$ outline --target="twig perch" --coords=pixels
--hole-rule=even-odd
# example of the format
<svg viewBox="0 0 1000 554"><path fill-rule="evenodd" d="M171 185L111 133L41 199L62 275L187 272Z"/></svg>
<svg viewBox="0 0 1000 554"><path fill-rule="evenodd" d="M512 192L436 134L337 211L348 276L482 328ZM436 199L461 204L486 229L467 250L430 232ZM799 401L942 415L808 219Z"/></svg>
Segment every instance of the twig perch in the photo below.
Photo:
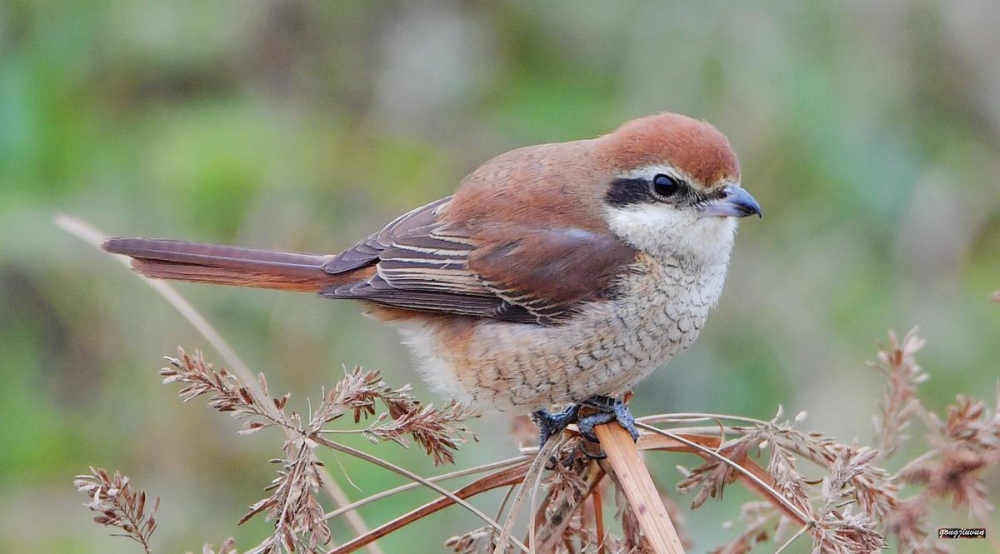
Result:
<svg viewBox="0 0 1000 554"><path fill-rule="evenodd" d="M633 510L641 528L653 552L660 554L683 554L684 550L677 532L633 441L626 430L616 423L612 423L596 426L595 432L607 457L602 463L602 468L613 477L623 490Z"/></svg>

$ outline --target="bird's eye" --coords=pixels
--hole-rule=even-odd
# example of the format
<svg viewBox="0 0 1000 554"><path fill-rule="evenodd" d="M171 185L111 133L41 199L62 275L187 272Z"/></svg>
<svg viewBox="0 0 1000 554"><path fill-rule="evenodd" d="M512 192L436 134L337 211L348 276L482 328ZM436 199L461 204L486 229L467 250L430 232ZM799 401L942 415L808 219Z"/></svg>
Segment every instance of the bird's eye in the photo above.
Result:
<svg viewBox="0 0 1000 554"><path fill-rule="evenodd" d="M671 176L663 174L657 174L653 179L653 189L656 194L663 197L670 197L681 191L681 182L677 179Z"/></svg>

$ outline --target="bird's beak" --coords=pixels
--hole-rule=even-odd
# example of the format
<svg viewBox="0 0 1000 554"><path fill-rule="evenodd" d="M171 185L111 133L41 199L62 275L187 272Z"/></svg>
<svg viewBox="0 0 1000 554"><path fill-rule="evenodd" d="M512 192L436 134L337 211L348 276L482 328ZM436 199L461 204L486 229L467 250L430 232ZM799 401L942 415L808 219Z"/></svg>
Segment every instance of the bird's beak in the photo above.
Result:
<svg viewBox="0 0 1000 554"><path fill-rule="evenodd" d="M709 201L703 205L700 216L705 217L743 217L755 214L762 218L762 210L756 200L742 187L735 185L729 185L724 190L723 196Z"/></svg>

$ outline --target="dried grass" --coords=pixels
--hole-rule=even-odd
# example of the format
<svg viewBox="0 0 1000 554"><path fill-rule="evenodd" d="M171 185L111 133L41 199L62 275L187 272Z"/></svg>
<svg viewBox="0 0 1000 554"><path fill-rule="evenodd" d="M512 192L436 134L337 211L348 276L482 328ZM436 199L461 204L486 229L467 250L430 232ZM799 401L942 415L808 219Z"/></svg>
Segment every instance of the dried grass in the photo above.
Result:
<svg viewBox="0 0 1000 554"><path fill-rule="evenodd" d="M721 495L730 484L741 482L762 499L744 504L739 515L743 530L713 553L745 554L761 543L776 541L778 552L803 536L811 537L815 551L848 554L894 548L902 552L949 552L928 530L928 507L936 502L967 513L986 527L992 510L982 476L1000 464L1000 408L960 395L941 417L923 407L916 393L926 377L914 357L925 343L912 332L899 341L893 333L871 365L886 377L886 394L874 417L873 446L840 444L820 433L800 430L806 414L787 420L780 411L768 422L713 414L662 415L639 419L643 434L636 446L617 425L598 427L607 459L598 459L572 429L541 452L526 447L519 458L426 479L332 440L337 434L356 433L374 442L391 442L405 447L415 442L436 464L453 464L455 451L474 438L465 423L476 414L452 403L439 410L414 399L407 387L391 388L377 372L353 368L304 415L289 409L288 395L272 396L263 374L256 380L258 394L227 370L215 368L199 353L190 355L181 350L161 372L165 384L182 384L179 395L183 402L205 396L209 407L244 421L240 434L249 435L269 427L281 427L288 435L276 477L240 523L262 515L274 524L273 534L249 552L350 552L453 504L461 504L483 518L485 525L444 542L457 554L514 550L541 552L684 552L681 534L672 527L680 520L675 505L671 514L648 478L637 450L695 453L705 462L685 472L677 490L693 494L692 510ZM321 464L314 451L328 447L406 475L415 482L328 513L323 506ZM96 522L115 527L149 551L156 504L145 510L145 492L132 488L126 477L97 469L77 478L77 488L89 495ZM383 500L418 485L438 490L441 498L334 548L328 521L369 502ZM467 503L468 499L498 487L518 491L506 510L492 518ZM918 421L926 428L927 448L893 474L884 468L913 439L909 430ZM530 499L531 525L521 541L513 536L516 515ZM485 474L457 491L443 490L437 482L478 473ZM602 499L615 499L617 524L607 520ZM821 471L821 478L804 477L802 463ZM913 490L905 499L899 496L903 484ZM219 552L235 551L230 541Z"/></svg>

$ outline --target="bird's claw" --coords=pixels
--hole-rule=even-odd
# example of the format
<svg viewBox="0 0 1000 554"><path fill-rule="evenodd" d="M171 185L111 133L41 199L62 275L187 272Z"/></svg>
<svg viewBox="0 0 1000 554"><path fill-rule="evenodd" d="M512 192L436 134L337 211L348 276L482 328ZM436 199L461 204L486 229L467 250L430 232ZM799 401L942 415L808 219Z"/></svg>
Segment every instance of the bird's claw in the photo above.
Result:
<svg viewBox="0 0 1000 554"><path fill-rule="evenodd" d="M550 437L560 432L570 424L576 422L578 418L578 412L581 405L574 404L558 412L553 413L543 409L536 410L531 414L531 418L539 428L540 437L539 440L539 448L543 447Z"/></svg>
<svg viewBox="0 0 1000 554"><path fill-rule="evenodd" d="M598 443L600 442L594 431L596 426L616 420L630 435L634 441L638 440L639 434L635 427L635 419L622 400L607 396L595 395L579 404L575 404L559 412L553 413L543 409L537 410L532 413L532 419L538 425L540 432L540 440L539 447L544 446L548 439L562 430L568 425L575 422L579 428L581 436L591 442ZM593 412L583 416L579 416L580 408L587 408Z"/></svg>
<svg viewBox="0 0 1000 554"><path fill-rule="evenodd" d="M639 433L635 427L635 419L624 402L620 399L604 396L594 396L584 401L583 406L591 409L595 412L578 418L577 424L582 436L592 442L599 443L599 440L594 432L594 428L598 425L615 421L628 432L634 441L638 441Z"/></svg>

